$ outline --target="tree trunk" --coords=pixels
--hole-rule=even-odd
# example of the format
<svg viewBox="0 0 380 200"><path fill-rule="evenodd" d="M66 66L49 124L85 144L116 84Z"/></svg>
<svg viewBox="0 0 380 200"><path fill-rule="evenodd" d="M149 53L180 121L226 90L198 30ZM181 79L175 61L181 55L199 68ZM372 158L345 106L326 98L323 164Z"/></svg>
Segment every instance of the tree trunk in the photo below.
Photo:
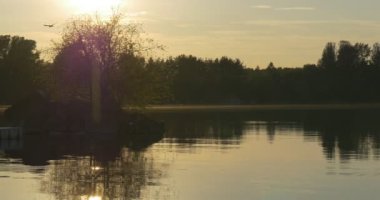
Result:
<svg viewBox="0 0 380 200"><path fill-rule="evenodd" d="M100 67L96 62L92 62L91 81L91 91L92 111L92 119L96 124L100 123L102 118L101 113L101 88L100 81L101 77L100 71Z"/></svg>

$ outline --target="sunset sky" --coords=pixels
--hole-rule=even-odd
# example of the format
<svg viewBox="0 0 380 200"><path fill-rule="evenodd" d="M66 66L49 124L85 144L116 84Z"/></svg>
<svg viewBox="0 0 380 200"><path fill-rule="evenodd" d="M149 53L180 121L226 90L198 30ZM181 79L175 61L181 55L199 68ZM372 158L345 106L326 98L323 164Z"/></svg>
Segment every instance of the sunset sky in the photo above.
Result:
<svg viewBox="0 0 380 200"><path fill-rule="evenodd" d="M44 50L49 46L52 39L57 39L63 23L75 15L97 11L102 13L106 12L110 2L117 4L130 20L142 23L146 32L158 42L166 47L166 51L161 56L184 54L191 54L205 58L213 58L223 56L227 56L241 59L247 66L254 67L259 66L266 67L271 60L278 66L301 66L306 63L316 63L326 42L332 41L347 40L354 42L361 42L372 43L380 41L380 1L368 0L241 0L112 0L105 1L85 0L0 0L0 34L20 35L37 41L40 49ZM54 28L47 28L42 24L56 24Z"/></svg>

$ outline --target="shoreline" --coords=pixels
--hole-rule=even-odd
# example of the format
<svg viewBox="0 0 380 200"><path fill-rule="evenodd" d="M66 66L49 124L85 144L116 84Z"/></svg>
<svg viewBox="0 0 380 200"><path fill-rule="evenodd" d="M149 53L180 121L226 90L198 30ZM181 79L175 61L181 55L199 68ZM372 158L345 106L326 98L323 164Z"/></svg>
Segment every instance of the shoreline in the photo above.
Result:
<svg viewBox="0 0 380 200"><path fill-rule="evenodd" d="M380 103L360 103L356 104L268 104L246 105L149 105L144 108L130 107L123 107L123 110L142 110L146 112L166 112L203 111L268 111L285 110L283 111L290 110L344 110L367 109L380 109ZM9 106L7 105L0 105L0 113L3 113Z"/></svg>
<svg viewBox="0 0 380 200"><path fill-rule="evenodd" d="M144 111L149 112L179 112L190 111L188 112L195 111L273 111L280 110L278 111L285 110L283 111L290 110L344 110L367 109L380 109L380 103L364 103L362 104L271 104L249 105L150 105L145 107ZM123 109L130 110L135 108L128 108L124 107Z"/></svg>

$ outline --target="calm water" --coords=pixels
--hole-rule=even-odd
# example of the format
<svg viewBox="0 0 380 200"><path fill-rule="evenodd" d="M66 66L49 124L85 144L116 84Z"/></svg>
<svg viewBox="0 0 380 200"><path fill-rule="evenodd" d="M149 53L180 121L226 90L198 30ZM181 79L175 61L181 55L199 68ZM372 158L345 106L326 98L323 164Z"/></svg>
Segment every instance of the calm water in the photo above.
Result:
<svg viewBox="0 0 380 200"><path fill-rule="evenodd" d="M275 200L316 199L372 200L379 196L380 168L380 111L277 111L208 113L204 112L192 113L172 113L150 114L155 118L165 122L166 130L164 137L158 142L153 144L135 145L136 141L115 141L109 140L101 142L67 138L48 139L37 136L24 137L23 144L5 145L3 141L0 153L0 199L42 199L69 199L88 200L125 199L183 199L187 200L212 199L238 199Z"/></svg>

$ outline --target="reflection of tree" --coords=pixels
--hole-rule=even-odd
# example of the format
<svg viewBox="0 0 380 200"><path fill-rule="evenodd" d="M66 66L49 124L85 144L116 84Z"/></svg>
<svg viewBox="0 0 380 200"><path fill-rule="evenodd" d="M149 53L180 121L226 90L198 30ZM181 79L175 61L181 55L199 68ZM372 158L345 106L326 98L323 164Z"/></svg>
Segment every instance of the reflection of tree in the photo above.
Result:
<svg viewBox="0 0 380 200"><path fill-rule="evenodd" d="M47 174L43 180L41 186L42 191L52 194L55 199L63 199L68 200L73 199L89 199L96 196L102 197L102 200L109 199L138 199L141 195L141 191L147 186L154 183L154 181L161 177L162 171L154 162L153 154L146 152L132 152L125 148L121 152L121 156L115 160L104 163L100 163L92 157L77 157L67 158L57 161L53 161L49 167Z"/></svg>
<svg viewBox="0 0 380 200"><path fill-rule="evenodd" d="M273 143L272 142L274 141L276 132L276 124L272 122L270 122L266 125L266 129L269 142Z"/></svg>
<svg viewBox="0 0 380 200"><path fill-rule="evenodd" d="M325 154L328 159L334 159L337 154L338 154L341 160L346 160L354 158L361 159L367 159L372 153L377 156L380 155L376 149L379 149L380 126L377 120L377 111L341 111L329 112L325 111L325 112L316 113L308 115L307 120L304 120L305 128L305 133L311 130L315 130L319 133L319 137Z"/></svg>
<svg viewBox="0 0 380 200"><path fill-rule="evenodd" d="M363 159L368 158L371 152L372 147L377 143L373 139L372 134L364 131L360 132L356 132L355 130L348 130L344 131L340 129L331 129L320 133L320 137L323 148L327 158L331 159L335 158L336 153L339 153L340 160L347 160L353 158L358 158Z"/></svg>
<svg viewBox="0 0 380 200"><path fill-rule="evenodd" d="M241 137L243 134L243 121L230 117L220 114L194 113L184 113L180 114L178 113L174 114L173 113L169 114L156 115L155 117L165 122L166 134L165 132L166 141L170 141L170 143L177 143L182 145L205 144L210 144L210 143L224 146L225 145L236 145L240 143Z"/></svg>
<svg viewBox="0 0 380 200"><path fill-rule="evenodd" d="M379 110L303 110L263 111L245 112L222 112L218 113L214 112L174 113L161 113L153 114L155 118L165 121L167 131L166 136L170 142L191 145L204 143L206 142L216 144L239 144L245 128L244 122L251 121L260 121L265 122L265 126L268 139L271 142L275 140L276 131L282 128L290 129L295 128L294 123L298 127L303 124L303 132L306 137L318 137L323 148L324 153L327 159L333 159L338 155L340 159L365 159L372 155L376 157L380 157L380 123L378 123L378 116ZM256 128L260 125L255 125Z"/></svg>

